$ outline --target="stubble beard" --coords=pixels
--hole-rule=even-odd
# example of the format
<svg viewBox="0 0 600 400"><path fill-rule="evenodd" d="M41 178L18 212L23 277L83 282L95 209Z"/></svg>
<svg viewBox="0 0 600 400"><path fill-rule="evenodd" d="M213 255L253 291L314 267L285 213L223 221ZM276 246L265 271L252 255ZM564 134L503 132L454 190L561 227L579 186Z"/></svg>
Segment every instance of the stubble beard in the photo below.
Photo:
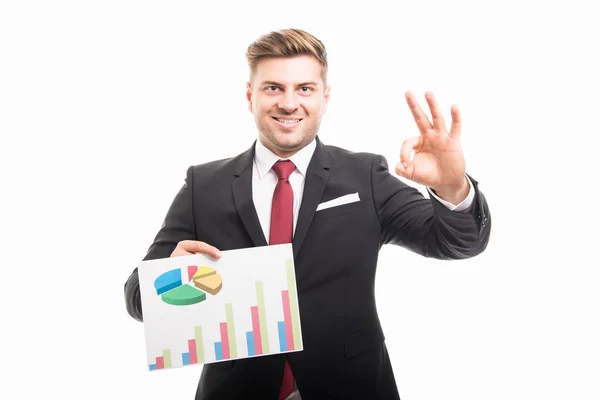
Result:
<svg viewBox="0 0 600 400"><path fill-rule="evenodd" d="M289 133L282 132L270 127L263 123L259 123L258 127L261 141L265 146L278 155L288 157L302 149L312 141L317 134L321 123L320 117L315 123L310 126L304 127L304 129L299 132Z"/></svg>

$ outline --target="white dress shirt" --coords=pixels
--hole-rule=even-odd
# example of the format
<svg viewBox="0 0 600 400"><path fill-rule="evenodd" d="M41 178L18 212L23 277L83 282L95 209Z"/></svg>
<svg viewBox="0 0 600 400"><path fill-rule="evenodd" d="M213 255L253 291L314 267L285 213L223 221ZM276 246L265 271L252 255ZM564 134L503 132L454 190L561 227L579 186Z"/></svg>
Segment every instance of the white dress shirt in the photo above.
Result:
<svg viewBox="0 0 600 400"><path fill-rule="evenodd" d="M255 147L255 155L253 164L252 187L253 202L267 243L269 242L272 198L278 179L276 174L271 168L278 161L282 159L267 148L257 139ZM308 166L316 148L316 140L314 140L289 158L297 167L288 178L293 191L293 232L295 232ZM467 178L470 185L470 190L467 198L457 205L455 205L440 198L428 188L428 192L450 210L458 212L467 209L472 204L474 197L474 188L471 180Z"/></svg>

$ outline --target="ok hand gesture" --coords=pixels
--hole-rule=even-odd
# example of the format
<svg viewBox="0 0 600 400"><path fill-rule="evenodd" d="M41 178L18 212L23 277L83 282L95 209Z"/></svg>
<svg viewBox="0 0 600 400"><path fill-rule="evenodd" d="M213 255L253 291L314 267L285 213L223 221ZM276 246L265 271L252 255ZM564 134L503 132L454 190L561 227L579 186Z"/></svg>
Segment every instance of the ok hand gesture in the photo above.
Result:
<svg viewBox="0 0 600 400"><path fill-rule="evenodd" d="M415 97L411 92L406 92L406 100L421 134L405 140L400 150L400 160L397 164L395 170L397 174L410 180L433 189L439 197L454 204L458 204L467 197L470 187L465 175L466 169L465 160L460 143L461 125L460 111L456 105L451 107L452 124L449 132L447 131L444 119L433 93L427 91L425 95L432 117L432 123L422 110ZM410 155L414 149L414 155L411 161Z"/></svg>

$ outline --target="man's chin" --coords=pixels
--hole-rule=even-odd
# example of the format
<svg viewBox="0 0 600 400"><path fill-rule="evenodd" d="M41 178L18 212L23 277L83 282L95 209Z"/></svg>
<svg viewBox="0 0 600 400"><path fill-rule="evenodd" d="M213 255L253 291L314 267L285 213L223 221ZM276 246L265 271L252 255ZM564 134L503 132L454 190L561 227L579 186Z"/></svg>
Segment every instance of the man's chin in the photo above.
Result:
<svg viewBox="0 0 600 400"><path fill-rule="evenodd" d="M270 138L271 145L275 148L280 155L284 153L294 153L300 150L308 144L312 140L308 137L294 134L286 134L276 133L275 135L271 135Z"/></svg>

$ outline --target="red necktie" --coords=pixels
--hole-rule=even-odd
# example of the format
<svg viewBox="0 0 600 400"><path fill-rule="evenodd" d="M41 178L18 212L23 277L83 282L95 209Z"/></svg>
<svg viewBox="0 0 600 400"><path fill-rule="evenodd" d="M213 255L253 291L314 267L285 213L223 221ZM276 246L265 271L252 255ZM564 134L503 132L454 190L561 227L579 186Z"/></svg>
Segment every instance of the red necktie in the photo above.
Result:
<svg viewBox="0 0 600 400"><path fill-rule="evenodd" d="M290 160L280 160L274 164L272 168L279 178L273 195L271 216L269 245L292 243L293 237L293 191L288 178L295 169L295 165ZM288 360L286 359L283 378L278 400L282 400L288 397L294 391L294 378Z"/></svg>

